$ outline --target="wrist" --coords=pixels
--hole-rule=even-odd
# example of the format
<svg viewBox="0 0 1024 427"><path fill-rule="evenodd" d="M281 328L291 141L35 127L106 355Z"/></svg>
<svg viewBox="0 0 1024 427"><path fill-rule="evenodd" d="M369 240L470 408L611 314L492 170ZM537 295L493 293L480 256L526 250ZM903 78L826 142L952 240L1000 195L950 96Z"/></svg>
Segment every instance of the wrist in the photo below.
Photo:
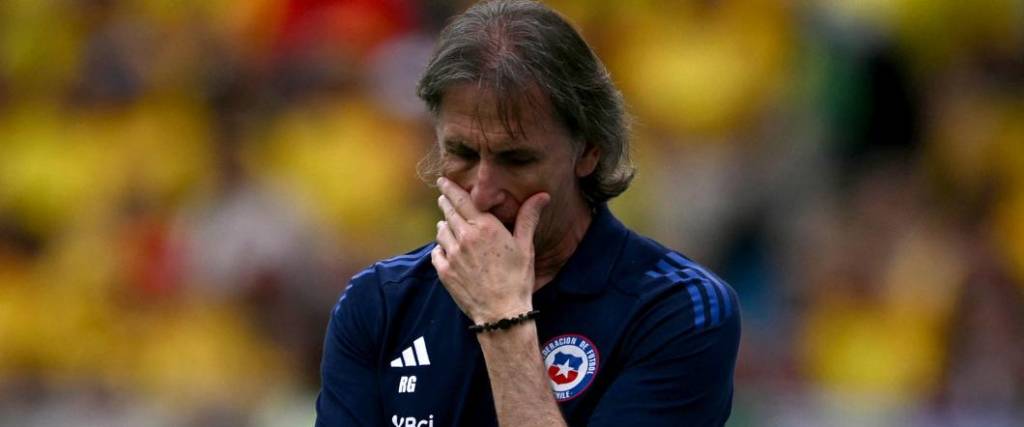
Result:
<svg viewBox="0 0 1024 427"><path fill-rule="evenodd" d="M478 312L468 316L474 324L481 324L497 322L503 319L514 317L534 310L531 303L525 304L510 304L502 306L503 308L492 310Z"/></svg>
<svg viewBox="0 0 1024 427"><path fill-rule="evenodd" d="M524 323L533 322L539 312L538 310L528 310L520 313L516 315L504 317L499 319L488 322L479 322L469 326L468 329L479 334L507 330Z"/></svg>
<svg viewBox="0 0 1024 427"><path fill-rule="evenodd" d="M486 353L506 355L518 351L523 348L539 348L536 323L534 319L514 325L507 329L476 333L474 335ZM536 352L539 358L540 353Z"/></svg>

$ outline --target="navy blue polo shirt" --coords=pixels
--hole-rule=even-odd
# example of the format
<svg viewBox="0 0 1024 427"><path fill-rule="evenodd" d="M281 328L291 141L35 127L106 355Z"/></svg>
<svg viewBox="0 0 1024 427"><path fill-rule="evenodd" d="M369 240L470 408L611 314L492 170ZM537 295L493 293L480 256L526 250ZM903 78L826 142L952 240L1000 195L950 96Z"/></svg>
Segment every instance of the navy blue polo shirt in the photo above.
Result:
<svg viewBox="0 0 1024 427"><path fill-rule="evenodd" d="M536 322L545 370L563 415L570 425L723 426L730 413L733 390L733 375L740 334L739 307L735 293L726 283L691 260L627 229L602 205L577 249L553 280L534 294L533 306L541 312ZM327 330L321 370L322 385L316 404L317 426L389 426L434 427L454 425L490 426L498 424L485 362L475 334L467 329L472 322L461 312L439 280L430 260L431 244L404 255L384 260L355 275L335 306Z"/></svg>

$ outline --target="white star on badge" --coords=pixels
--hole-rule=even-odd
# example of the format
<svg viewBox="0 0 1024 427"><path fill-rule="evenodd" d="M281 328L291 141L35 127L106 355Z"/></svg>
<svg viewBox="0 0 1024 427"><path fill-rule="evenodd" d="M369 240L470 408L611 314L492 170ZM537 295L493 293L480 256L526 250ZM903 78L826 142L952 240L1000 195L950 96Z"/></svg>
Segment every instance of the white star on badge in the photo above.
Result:
<svg viewBox="0 0 1024 427"><path fill-rule="evenodd" d="M568 365L568 361L564 362L566 363L560 365L556 365L559 369L557 374L555 375L567 376L567 373L571 370Z"/></svg>

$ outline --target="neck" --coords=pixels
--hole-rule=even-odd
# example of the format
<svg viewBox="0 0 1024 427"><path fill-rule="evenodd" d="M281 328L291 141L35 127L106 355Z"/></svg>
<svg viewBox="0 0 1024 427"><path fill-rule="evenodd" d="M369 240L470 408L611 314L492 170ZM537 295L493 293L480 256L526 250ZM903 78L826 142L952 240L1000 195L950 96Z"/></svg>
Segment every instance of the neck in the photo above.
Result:
<svg viewBox="0 0 1024 427"><path fill-rule="evenodd" d="M592 213L587 203L577 204L570 216L570 220L564 222L565 226L556 232L549 234L552 238L538 249L535 258L535 291L550 283L576 250L586 233L592 221ZM558 220L553 218L554 221L549 222L549 226L556 229L561 225Z"/></svg>

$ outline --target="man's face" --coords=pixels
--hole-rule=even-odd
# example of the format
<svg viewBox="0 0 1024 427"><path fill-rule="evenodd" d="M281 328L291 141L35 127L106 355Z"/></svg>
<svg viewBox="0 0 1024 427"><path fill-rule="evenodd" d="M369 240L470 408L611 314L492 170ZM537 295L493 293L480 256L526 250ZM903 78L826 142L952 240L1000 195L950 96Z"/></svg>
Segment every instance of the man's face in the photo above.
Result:
<svg viewBox="0 0 1024 427"><path fill-rule="evenodd" d="M575 148L567 130L557 121L547 98L538 94L534 98L541 101L530 107L522 106L521 123L511 122L512 129L523 130L513 137L509 135L498 114L492 93L469 83L452 87L445 91L435 128L441 152L442 174L466 190L478 210L495 215L508 229L512 230L520 207L529 197L539 192L548 192L552 199L542 214L535 241L541 249L552 242L580 212L587 213L586 205L578 185L578 178L592 172L596 163L596 150L588 150L584 154Z"/></svg>

